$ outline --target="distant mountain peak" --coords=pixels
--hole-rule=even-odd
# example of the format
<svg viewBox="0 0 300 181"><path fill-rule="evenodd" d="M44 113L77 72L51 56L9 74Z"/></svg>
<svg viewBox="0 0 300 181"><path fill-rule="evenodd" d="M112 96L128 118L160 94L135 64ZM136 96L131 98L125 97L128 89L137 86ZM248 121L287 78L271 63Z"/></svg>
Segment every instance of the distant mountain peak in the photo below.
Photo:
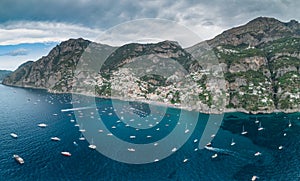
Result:
<svg viewBox="0 0 300 181"><path fill-rule="evenodd" d="M208 41L211 46L224 45L234 45L234 46L242 44L251 44L251 46L254 46L271 41L285 37L300 37L300 24L296 20L292 20L286 23L280 21L274 18L268 17L259 17L250 21L244 25L227 30L213 39Z"/></svg>

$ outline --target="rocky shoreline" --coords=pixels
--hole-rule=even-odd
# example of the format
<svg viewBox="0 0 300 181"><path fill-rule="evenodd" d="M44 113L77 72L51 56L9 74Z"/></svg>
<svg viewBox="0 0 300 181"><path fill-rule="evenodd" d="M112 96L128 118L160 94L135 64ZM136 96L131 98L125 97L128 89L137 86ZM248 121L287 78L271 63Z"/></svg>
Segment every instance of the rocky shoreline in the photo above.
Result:
<svg viewBox="0 0 300 181"><path fill-rule="evenodd" d="M296 109L280 110L276 109L268 111L249 111L242 108L232 109L234 108L224 108L222 111L210 109L208 110L195 109L191 109L188 107L161 102L149 100L138 99L110 96L97 96L94 94L89 93L69 92L64 92L52 91L48 89L44 88L40 88L27 86L21 87L23 86L9 85L5 85L1 83L2 85L6 86L22 88L27 89L33 89L44 90L50 93L55 94L71 94L87 96L92 97L107 99L111 99L123 101L132 101L150 104L155 105L168 107L190 111L196 111L200 113L207 114L219 114L230 113L239 112L247 114L269 114L282 112L283 113L295 113L300 112L300 109Z"/></svg>

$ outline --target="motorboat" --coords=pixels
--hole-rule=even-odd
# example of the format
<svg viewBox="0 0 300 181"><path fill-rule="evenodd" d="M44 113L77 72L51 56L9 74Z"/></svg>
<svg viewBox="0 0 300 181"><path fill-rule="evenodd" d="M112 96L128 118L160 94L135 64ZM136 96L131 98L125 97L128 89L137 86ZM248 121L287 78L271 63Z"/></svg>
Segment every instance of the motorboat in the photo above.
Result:
<svg viewBox="0 0 300 181"><path fill-rule="evenodd" d="M96 144L95 146L92 138L91 144L88 146L89 148L94 150L95 148L96 150Z"/></svg>
<svg viewBox="0 0 300 181"><path fill-rule="evenodd" d="M57 137L51 137L51 140L54 141L60 141L61 139Z"/></svg>
<svg viewBox="0 0 300 181"><path fill-rule="evenodd" d="M64 156L70 157L71 155L71 153L70 152L66 152L64 151L60 153Z"/></svg>
<svg viewBox="0 0 300 181"><path fill-rule="evenodd" d="M241 133L243 135L247 134L249 132L245 131L245 129L243 125L243 129Z"/></svg>
<svg viewBox="0 0 300 181"><path fill-rule="evenodd" d="M14 154L13 157L19 164L24 164L24 162L23 158L22 158L18 155Z"/></svg>
<svg viewBox="0 0 300 181"><path fill-rule="evenodd" d="M257 152L253 155L255 156L259 156L263 154L259 152L258 152Z"/></svg>
<svg viewBox="0 0 300 181"><path fill-rule="evenodd" d="M237 143L234 142L234 140L233 138L230 145L233 146Z"/></svg>
<svg viewBox="0 0 300 181"><path fill-rule="evenodd" d="M18 135L14 133L9 134L12 136L10 137L17 138L18 138Z"/></svg>
<svg viewBox="0 0 300 181"><path fill-rule="evenodd" d="M216 158L218 155L216 152L213 156L212 154L212 158Z"/></svg>
<svg viewBox="0 0 300 181"><path fill-rule="evenodd" d="M44 128L48 126L48 125L44 123L40 123L39 125L38 123L38 127Z"/></svg>

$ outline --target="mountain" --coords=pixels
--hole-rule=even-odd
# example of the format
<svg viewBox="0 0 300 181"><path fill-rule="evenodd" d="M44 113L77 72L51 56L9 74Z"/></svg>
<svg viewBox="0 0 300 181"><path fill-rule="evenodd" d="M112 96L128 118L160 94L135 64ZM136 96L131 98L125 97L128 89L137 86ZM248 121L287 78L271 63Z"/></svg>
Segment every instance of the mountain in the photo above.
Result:
<svg viewBox="0 0 300 181"><path fill-rule="evenodd" d="M227 111L234 110L249 112L272 112L276 110L289 112L294 111L299 111L300 97L300 25L295 19L285 23L273 18L259 17L241 26L230 29L210 40L205 41L188 48L184 49L176 42L167 40L162 42L146 44L131 43L118 47L94 43L83 39L71 39L58 45L46 56L34 62L29 62L21 66L8 77L3 80L3 84L15 86L43 88L53 92L73 92L99 96L111 96L120 98L162 102L205 112L211 111L216 112L222 111L225 106Z"/></svg>
<svg viewBox="0 0 300 181"><path fill-rule="evenodd" d="M1 81L11 73L12 73L12 71L6 70L0 70L0 81Z"/></svg>

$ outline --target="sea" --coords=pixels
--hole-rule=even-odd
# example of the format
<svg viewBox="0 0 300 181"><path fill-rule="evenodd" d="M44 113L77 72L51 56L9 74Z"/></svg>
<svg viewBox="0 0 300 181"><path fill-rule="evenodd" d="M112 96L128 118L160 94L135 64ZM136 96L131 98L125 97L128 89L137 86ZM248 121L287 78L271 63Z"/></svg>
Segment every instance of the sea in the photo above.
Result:
<svg viewBox="0 0 300 181"><path fill-rule="evenodd" d="M223 181L239 180L244 181L253 179L260 180L292 180L300 180L300 113L287 114L283 113L261 114L227 113L216 118L212 115L166 107L159 105L149 105L144 103L79 96L68 94L53 94L43 90L19 88L0 85L0 180L6 181L47 180L112 180L137 181L141 180L166 181L170 180L183 181ZM25 163L21 165L12 157L15 153L24 159ZM62 156L61 151L67 151L71 153L70 157ZM94 150L87 147L91 144L95 144L98 148ZM61 141L50 141L53 136L59 137ZM45 128L38 127L40 123L48 124ZM17 134L18 138L10 137L11 132ZM134 146L124 150L124 145ZM203 147L203 145L211 142L210 146ZM247 134L240 134L243 130ZM85 136L85 140L78 139Z"/></svg>

